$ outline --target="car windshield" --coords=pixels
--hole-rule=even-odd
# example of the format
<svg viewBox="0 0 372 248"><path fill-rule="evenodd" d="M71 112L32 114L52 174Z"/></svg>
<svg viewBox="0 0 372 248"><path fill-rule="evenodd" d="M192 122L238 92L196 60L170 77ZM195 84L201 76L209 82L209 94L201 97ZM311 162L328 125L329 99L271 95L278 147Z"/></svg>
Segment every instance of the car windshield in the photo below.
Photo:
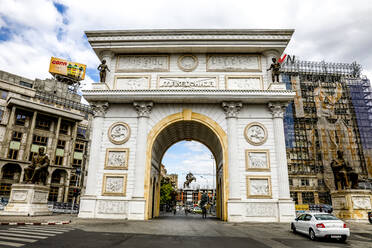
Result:
<svg viewBox="0 0 372 248"><path fill-rule="evenodd" d="M313 216L317 219L315 220L337 220L339 219L334 216L329 214L317 214Z"/></svg>

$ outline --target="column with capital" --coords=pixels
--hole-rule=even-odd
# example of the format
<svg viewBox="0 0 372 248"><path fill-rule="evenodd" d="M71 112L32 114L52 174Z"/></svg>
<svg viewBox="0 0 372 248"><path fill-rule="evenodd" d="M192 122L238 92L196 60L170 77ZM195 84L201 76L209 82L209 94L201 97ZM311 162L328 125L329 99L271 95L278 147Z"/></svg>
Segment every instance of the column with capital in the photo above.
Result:
<svg viewBox="0 0 372 248"><path fill-rule="evenodd" d="M106 102L100 102L96 103L92 103L91 106L93 110L93 119L91 129L91 146L88 166L88 173L85 194L81 197L80 206L79 217L84 218L91 218L95 217L96 201L96 197L98 192L97 185L97 175L100 165L103 166L102 160L100 154L101 147L103 135L104 129L103 131L104 117L110 105Z"/></svg>
<svg viewBox="0 0 372 248"><path fill-rule="evenodd" d="M268 105L270 111L271 111L273 119L274 138L275 148L275 155L277 166L277 172L279 191L279 221L284 222L292 220L295 214L294 203L290 197L289 185L288 176L288 169L287 165L286 152L285 140L283 119L286 107L288 103L284 102L269 102Z"/></svg>
<svg viewBox="0 0 372 248"><path fill-rule="evenodd" d="M144 198L144 190L145 170L146 156L147 130L148 120L153 106L153 102L134 102L133 104L136 110L138 115L137 134L136 140L135 167L134 177L135 179L135 184L133 194L133 198Z"/></svg>
<svg viewBox="0 0 372 248"><path fill-rule="evenodd" d="M228 147L228 160L229 192L229 196L228 200L241 200L240 193L240 186L239 188L240 181L237 177L239 176L239 170L238 157L239 157L237 153L238 149L237 124L237 117L239 112L243 106L241 102L223 102L222 105L224 111L225 111L227 122Z"/></svg>

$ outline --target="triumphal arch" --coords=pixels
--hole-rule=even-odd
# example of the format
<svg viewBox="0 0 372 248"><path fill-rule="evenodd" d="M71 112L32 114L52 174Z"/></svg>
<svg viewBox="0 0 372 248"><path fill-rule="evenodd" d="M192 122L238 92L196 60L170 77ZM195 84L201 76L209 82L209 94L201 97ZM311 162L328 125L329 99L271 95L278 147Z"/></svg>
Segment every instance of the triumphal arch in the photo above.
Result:
<svg viewBox="0 0 372 248"><path fill-rule="evenodd" d="M291 38L294 30L125 30L120 31L90 31L86 32L90 44L101 61L106 60L101 66L101 82L93 84L92 89L83 91L84 95L93 108L94 114L86 189L81 201L79 217L90 218L110 218L146 220L159 216L160 167L163 155L170 146L181 140L196 140L206 145L214 155L216 162L217 202L217 214L220 219L233 222L248 221L290 221L294 216L294 202L290 199L283 122L283 113L295 94L280 82L272 82L270 67L273 59L281 55ZM102 68L108 69L102 74Z"/></svg>

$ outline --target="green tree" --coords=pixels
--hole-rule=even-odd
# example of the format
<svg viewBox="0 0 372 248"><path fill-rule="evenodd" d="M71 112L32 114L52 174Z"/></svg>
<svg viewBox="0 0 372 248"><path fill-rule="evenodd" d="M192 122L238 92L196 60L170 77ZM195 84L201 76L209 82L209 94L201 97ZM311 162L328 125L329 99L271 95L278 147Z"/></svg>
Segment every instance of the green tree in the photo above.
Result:
<svg viewBox="0 0 372 248"><path fill-rule="evenodd" d="M162 184L160 190L160 204L166 204L171 205L172 201L172 197L174 190L171 184L169 183L164 183L166 184Z"/></svg>

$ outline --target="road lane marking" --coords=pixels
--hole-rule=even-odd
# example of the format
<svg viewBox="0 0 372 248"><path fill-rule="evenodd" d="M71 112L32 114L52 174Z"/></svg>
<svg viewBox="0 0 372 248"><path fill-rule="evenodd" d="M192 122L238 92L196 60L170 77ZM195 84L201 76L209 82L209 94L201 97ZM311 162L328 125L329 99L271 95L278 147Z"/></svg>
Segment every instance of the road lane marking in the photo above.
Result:
<svg viewBox="0 0 372 248"><path fill-rule="evenodd" d="M45 236L29 235L23 234L11 233L6 233L7 236L21 237L30 238L44 239L49 238ZM0 236L3 235L4 235L4 233L3 231L0 235Z"/></svg>
<svg viewBox="0 0 372 248"><path fill-rule="evenodd" d="M11 240L16 241L27 242L32 243L37 241L39 240L34 239L30 239L22 238L14 237L2 236L0 233L0 239Z"/></svg>
<svg viewBox="0 0 372 248"><path fill-rule="evenodd" d="M17 230L5 230L1 232L5 232L18 233L29 234L33 234L47 236L54 236L57 234L50 234L42 233L44 234L38 233L36 233L25 230L19 230L15 229Z"/></svg>
<svg viewBox="0 0 372 248"><path fill-rule="evenodd" d="M19 247L24 246L24 244L12 242L2 241L0 241L0 245L10 246L15 247Z"/></svg>

